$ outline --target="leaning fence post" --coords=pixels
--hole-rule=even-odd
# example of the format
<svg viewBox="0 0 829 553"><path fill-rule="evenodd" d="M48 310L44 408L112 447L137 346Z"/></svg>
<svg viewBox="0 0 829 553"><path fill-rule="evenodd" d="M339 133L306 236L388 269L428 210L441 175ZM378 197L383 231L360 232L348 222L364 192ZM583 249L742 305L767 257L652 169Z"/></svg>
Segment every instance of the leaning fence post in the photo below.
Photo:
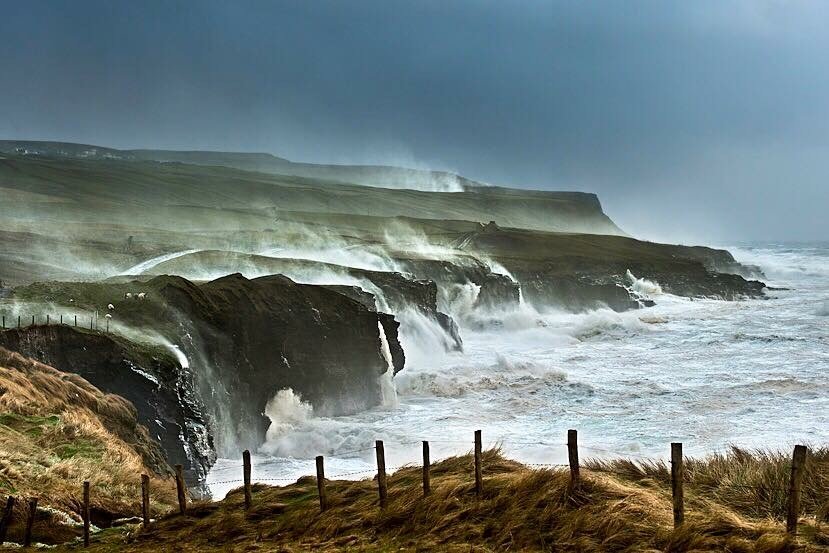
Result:
<svg viewBox="0 0 829 553"><path fill-rule="evenodd" d="M375 445L378 474L378 486L380 505L381 508L385 508L387 501L387 484L385 460L383 440L377 440Z"/></svg>
<svg viewBox="0 0 829 553"><path fill-rule="evenodd" d="M325 511L327 508L327 498L325 485L324 466L324 456L317 456L316 459L317 484L321 511Z"/></svg>
<svg viewBox="0 0 829 553"><path fill-rule="evenodd" d="M796 535L798 518L800 513L801 487L807 450L805 445L796 445L793 452L790 481L789 486L787 508L787 532L794 536Z"/></svg>
<svg viewBox="0 0 829 553"><path fill-rule="evenodd" d="M245 509L250 509L251 505L251 459L249 450L243 450L243 471L244 493L244 499Z"/></svg>
<svg viewBox="0 0 829 553"><path fill-rule="evenodd" d="M429 495L430 491L430 456L429 441L422 441L423 449L423 466L422 471L423 493L424 497Z"/></svg>
<svg viewBox="0 0 829 553"><path fill-rule="evenodd" d="M179 508L180 515L184 515L186 512L186 498L183 474L183 467L180 463L175 466L175 472L177 492Z"/></svg>
<svg viewBox="0 0 829 553"><path fill-rule="evenodd" d="M567 446L568 450L568 455L570 470L570 483L573 487L578 481L580 473L579 465L578 442L578 435L577 430L571 429L568 432Z"/></svg>
<svg viewBox="0 0 829 553"><path fill-rule="evenodd" d="M674 527L679 527L684 521L684 468L682 447L682 443L671 443L671 471Z"/></svg>
<svg viewBox="0 0 829 553"><path fill-rule="evenodd" d="M15 502L15 498L12 496L8 496L6 506L3 515L1 520L0 518L0 544L4 543L6 537L8 528L10 524Z"/></svg>
<svg viewBox="0 0 829 553"><path fill-rule="evenodd" d="M149 488L150 482L148 474L141 474L142 508L143 527L146 528L150 525L150 501Z"/></svg>
<svg viewBox="0 0 829 553"><path fill-rule="evenodd" d="M46 325L48 326L50 323L50 314L47 314L46 317Z"/></svg>
<svg viewBox="0 0 829 553"><path fill-rule="evenodd" d="M36 515L38 499L33 497L29 502L29 506L25 528L24 537L24 547L29 547L31 544L31 539L32 529Z"/></svg>
<svg viewBox="0 0 829 553"><path fill-rule="evenodd" d="M84 481L83 484L83 538L84 548L89 546L90 516L90 481Z"/></svg>
<svg viewBox="0 0 829 553"><path fill-rule="evenodd" d="M475 430L474 435L474 465L475 487L475 491L476 497L480 498L482 494L482 474L481 465L482 447L481 430Z"/></svg>

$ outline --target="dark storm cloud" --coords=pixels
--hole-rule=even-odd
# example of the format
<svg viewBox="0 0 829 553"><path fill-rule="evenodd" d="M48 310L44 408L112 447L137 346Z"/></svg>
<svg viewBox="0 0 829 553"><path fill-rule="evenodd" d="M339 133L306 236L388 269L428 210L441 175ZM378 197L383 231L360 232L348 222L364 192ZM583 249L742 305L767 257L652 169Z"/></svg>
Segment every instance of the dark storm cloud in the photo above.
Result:
<svg viewBox="0 0 829 553"><path fill-rule="evenodd" d="M656 238L739 239L829 238L826 208L829 203L829 39L821 27L829 18L828 4L804 2L389 2L100 2L4 2L0 3L0 133L1 137L67 140L123 147L198 148L267 151L296 160L399 164L445 168L492 183L538 188L591 190L599 193L608 212L627 230Z"/></svg>

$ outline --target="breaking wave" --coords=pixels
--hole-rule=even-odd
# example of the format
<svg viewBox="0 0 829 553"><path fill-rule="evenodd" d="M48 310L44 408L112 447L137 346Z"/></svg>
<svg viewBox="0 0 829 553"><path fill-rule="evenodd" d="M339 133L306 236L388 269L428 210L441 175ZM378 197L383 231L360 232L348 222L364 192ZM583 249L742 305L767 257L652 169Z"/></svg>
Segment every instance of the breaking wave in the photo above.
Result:
<svg viewBox="0 0 829 553"><path fill-rule="evenodd" d="M643 278L638 278L628 269L626 272L626 278L630 284L632 290L643 296L652 296L663 294L661 286L657 283Z"/></svg>

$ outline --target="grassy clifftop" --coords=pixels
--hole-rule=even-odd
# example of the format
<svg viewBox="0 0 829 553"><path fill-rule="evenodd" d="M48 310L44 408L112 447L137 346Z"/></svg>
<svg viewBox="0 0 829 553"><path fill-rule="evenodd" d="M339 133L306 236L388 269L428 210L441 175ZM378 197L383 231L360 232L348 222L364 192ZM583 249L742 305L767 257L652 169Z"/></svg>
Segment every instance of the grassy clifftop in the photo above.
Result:
<svg viewBox="0 0 829 553"><path fill-rule="evenodd" d="M39 497L39 510L33 533L35 541L47 543L63 542L80 534L80 502L83 481L89 480L93 489L91 507L93 525L107 526L113 519L140 514L140 474L146 473L152 476L151 486L157 512L164 512L175 502L175 490L167 476L169 471L161 451L137 422L135 408L120 396L104 394L79 376L63 372L0 348L0 497L15 495L17 503L7 540L21 542L26 500L32 497Z"/></svg>
<svg viewBox="0 0 829 553"><path fill-rule="evenodd" d="M695 552L711 551L752 552L829 551L829 535L823 527L829 498L826 485L828 451L812 452L806 473L800 535L795 541L786 535L783 514L788 468L786 455L756 454L735 450L728 454L687 463L686 524L674 531L672 523L670 469L661 463L586 462L579 487L569 490L569 473L563 468L533 469L502 457L497 451L485 451L483 497L475 499L470 455L447 459L432 466L432 495L422 498L420 468L403 468L389 477L389 500L386 509L378 509L376 483L370 479L358 481L327 481L330 509L320 514L315 479L309 476L287 487L253 486L253 506L245 512L241 490L233 490L222 502L194 504L186 516L171 515L145 530L126 538L123 531L109 531L97 536L93 551L315 551L448 551L452 552L537 551L620 552L646 551Z"/></svg>

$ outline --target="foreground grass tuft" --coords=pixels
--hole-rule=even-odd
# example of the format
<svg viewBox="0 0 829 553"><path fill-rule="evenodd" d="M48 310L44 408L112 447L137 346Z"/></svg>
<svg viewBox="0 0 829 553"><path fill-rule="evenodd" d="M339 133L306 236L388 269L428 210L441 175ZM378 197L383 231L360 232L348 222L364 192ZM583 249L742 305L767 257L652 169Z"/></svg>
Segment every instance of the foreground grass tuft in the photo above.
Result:
<svg viewBox="0 0 829 553"><path fill-rule="evenodd" d="M717 551L767 553L829 551L829 535L822 525L829 492L821 483L826 475L825 450L818 450L809 470L799 538L787 537L776 493L751 500L730 494L739 485L779 486L779 471L785 472L785 455L738 450L701 460L688 460L689 480L686 486L686 525L673 530L669 478L665 465L655 462L642 464L628 461L587 461L579 485L572 488L567 469L532 469L503 457L497 449L483 453L484 485L482 498L475 498L471 455L450 458L432 465L432 495L422 497L420 467L403 468L390 476L388 506L380 510L375 480L327 481L330 509L320 514L315 479L306 477L285 488L254 484L252 509L244 511L242 489L232 490L223 501L195 503L186 516L167 515L145 531L135 526L129 535L123 530L96 537L92 550L103 551L388 551L535 551L624 552L645 551L688 552Z"/></svg>

